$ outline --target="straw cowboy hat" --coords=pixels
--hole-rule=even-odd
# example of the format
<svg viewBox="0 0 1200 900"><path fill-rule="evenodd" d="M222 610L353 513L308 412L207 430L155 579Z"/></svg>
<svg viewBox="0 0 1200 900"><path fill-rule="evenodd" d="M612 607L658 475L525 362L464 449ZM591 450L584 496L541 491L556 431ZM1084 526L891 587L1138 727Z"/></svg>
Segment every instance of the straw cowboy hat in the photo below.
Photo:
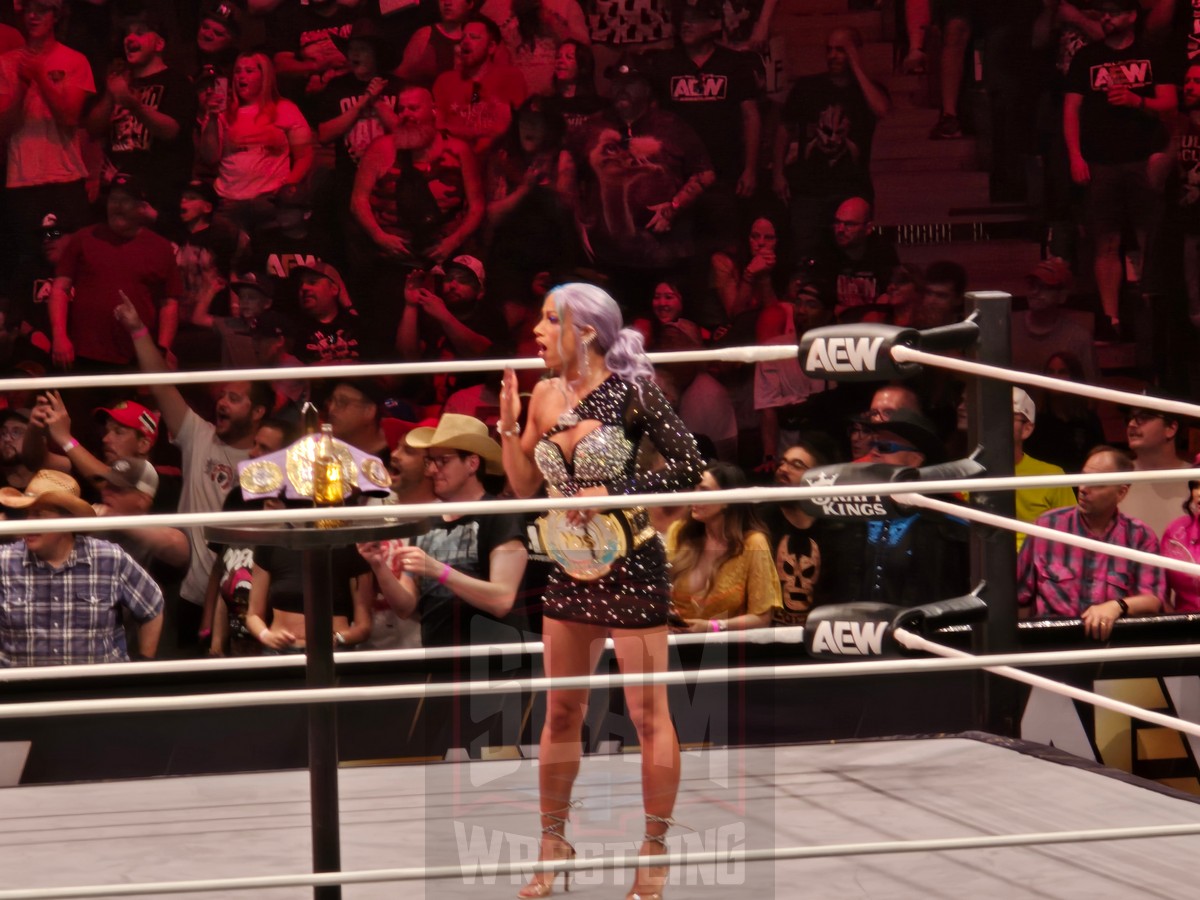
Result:
<svg viewBox="0 0 1200 900"><path fill-rule="evenodd" d="M74 478L59 471L43 469L35 474L24 492L12 487L0 488L0 504L9 508L33 510L52 509L71 517L95 517L95 511L91 505L82 499L79 485Z"/></svg>
<svg viewBox="0 0 1200 900"><path fill-rule="evenodd" d="M488 436L488 428L485 423L473 417L459 414L447 413L440 418L436 427L418 427L409 432L405 439L409 446L418 449L433 448L458 450L479 455L485 461L487 473L496 475L503 474L501 445Z"/></svg>

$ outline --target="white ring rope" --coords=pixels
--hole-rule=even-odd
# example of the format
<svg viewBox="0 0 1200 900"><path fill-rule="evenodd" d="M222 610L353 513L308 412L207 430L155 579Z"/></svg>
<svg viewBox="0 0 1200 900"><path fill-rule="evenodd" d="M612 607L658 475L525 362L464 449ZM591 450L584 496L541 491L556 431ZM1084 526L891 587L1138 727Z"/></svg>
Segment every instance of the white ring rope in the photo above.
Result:
<svg viewBox="0 0 1200 900"><path fill-rule="evenodd" d="M1051 666L1200 657L1200 644L1193 644L1072 651L997 654L959 659L918 659L804 664L621 674L454 682L221 693L155 697L104 698L0 704L0 720L62 716L149 712L170 712L230 708L453 697L537 692L554 689L604 689L646 684L693 685L742 681L791 680L975 670L997 665Z"/></svg>
<svg viewBox="0 0 1200 900"><path fill-rule="evenodd" d="M991 525L1008 531L1039 537L1103 555L1195 576L1200 573L1199 565L1132 548L1125 547L1014 519L913 493L896 500L903 505L925 508L955 516L981 524Z"/></svg>
<svg viewBox="0 0 1200 900"><path fill-rule="evenodd" d="M0 900L75 900L79 898L140 896L150 894L360 884L438 879L478 880L518 875L534 871L612 870L664 865L676 866L767 862L772 861L950 851L1178 837L1200 834L1200 824L1189 823L1034 833L1028 833L767 848L759 850L694 851L685 854L671 853L651 856L617 855L602 858L510 863L382 869L294 875L263 876L185 881L0 890Z"/></svg>
<svg viewBox="0 0 1200 900"><path fill-rule="evenodd" d="M1120 405L1168 413L1193 419L1200 418L1200 406L1193 404L1108 388L1104 388L1038 374L933 353L897 344L891 351L892 358L898 362L910 362L963 373L1042 388L1092 399L1108 401Z"/></svg>
<svg viewBox="0 0 1200 900"><path fill-rule="evenodd" d="M703 491L615 495L585 497L542 497L477 501L415 503L336 507L336 518L346 520L424 519L432 515L451 516L486 514L538 513L550 510L591 509L614 510L632 506L680 506L739 503L784 503L807 499L870 495L891 496L918 493L991 492L1028 487L1093 485L1200 480L1200 468L1069 475L980 478L801 487L774 486ZM280 510L223 511L38 520L38 532L119 530L155 526L183 528L208 526L281 525L318 521L335 515L327 508L291 508ZM21 520L0 520L0 535L28 532L28 523Z"/></svg>
<svg viewBox="0 0 1200 900"><path fill-rule="evenodd" d="M140 661L130 667L120 663L75 664L68 666L40 666L0 668L0 684L49 680L66 680L91 677L122 678L213 672L228 670L266 670L305 667L306 658L298 653L278 656L242 657L224 657L155 661ZM545 651L542 641L506 642L391 650L350 650L334 652L334 663L359 665L398 662L421 662L512 655L540 655ZM775 644L795 645L803 642L804 626L779 626L718 632L668 634L668 645ZM606 638L605 651L614 650L614 640Z"/></svg>
<svg viewBox="0 0 1200 900"><path fill-rule="evenodd" d="M64 390L97 387L139 387L153 385L175 385L238 381L259 381L325 379L351 379L384 376L460 373L498 371L507 368L518 370L540 370L545 368L544 360L536 357L505 359L441 360L413 362L306 366L189 371L139 372L94 375L59 375L30 378L0 378L0 391L53 389ZM647 354L651 362L658 365L678 363L718 361L752 363L796 358L798 350L795 345L758 345L687 351L656 352Z"/></svg>
<svg viewBox="0 0 1200 900"><path fill-rule="evenodd" d="M1044 677L1009 666L984 666L984 671L1020 682L1153 724L1200 737L1200 724L1180 718L1159 713ZM931 653L943 658L955 659L976 658L972 654L942 645L898 627L893 633L896 640L906 648Z"/></svg>

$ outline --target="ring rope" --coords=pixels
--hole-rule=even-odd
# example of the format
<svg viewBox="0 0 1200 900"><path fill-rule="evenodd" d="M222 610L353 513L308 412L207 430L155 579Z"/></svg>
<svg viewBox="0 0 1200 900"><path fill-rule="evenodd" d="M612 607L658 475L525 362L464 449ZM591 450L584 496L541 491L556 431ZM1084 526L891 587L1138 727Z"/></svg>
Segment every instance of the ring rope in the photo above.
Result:
<svg viewBox="0 0 1200 900"><path fill-rule="evenodd" d="M336 508L339 520L421 519L435 515L522 514L561 510L584 509L616 510L631 506L674 506L743 503L783 503L806 499L869 495L892 496L919 493L982 492L1029 487L1095 485L1200 480L1200 468L1045 476L948 479L870 484L743 488L685 493L656 493L578 497L544 497L490 500L486 503L449 501L432 503L385 504ZM153 526L188 527L281 524L316 521L330 518L329 508L291 508L279 510L252 510L154 514L81 519L45 519L38 522L39 532L119 530ZM0 520L0 535L27 533L29 524L22 520ZM954 506L958 516L964 507Z"/></svg>
<svg viewBox="0 0 1200 900"><path fill-rule="evenodd" d="M160 893L182 893L223 890L245 890L278 887L323 886L440 879L473 880L523 874L533 871L565 871L626 869L670 864L674 866L722 864L996 848L1178 837L1200 834L1200 823L1136 826L1051 832L1011 834L767 848L759 850L729 851L701 851L641 856L616 855L602 858L472 865L400 868L150 883L0 890L0 900L74 900L92 897L124 897Z"/></svg>
<svg viewBox="0 0 1200 900"><path fill-rule="evenodd" d="M1189 418L1200 418L1200 406L1193 404L1108 388L1104 388L1009 368L941 355L897 344L890 352L896 362L912 362L953 371L1048 389L1092 399L1108 401L1120 405L1169 413Z"/></svg>
<svg viewBox="0 0 1200 900"><path fill-rule="evenodd" d="M984 671L1001 676L1134 718L1195 736L1200 737L1200 724L1180 718L1159 713L1009 666L983 666ZM896 628L893 633L894 638L906 648L931 653L943 658L955 659L974 658L972 654L939 644L902 628Z"/></svg>
<svg viewBox="0 0 1200 900"><path fill-rule="evenodd" d="M477 681L198 694L144 698L100 698L58 701L40 701L0 705L0 720L98 714L189 711L211 709L454 697L538 692L546 690L608 689L633 685L695 685L743 681L788 680L972 670L997 665L1051 666L1200 657L1200 644L1028 653L1006 653L960 659L910 659L765 666L554 678L546 677L492 681Z"/></svg>
<svg viewBox="0 0 1200 900"><path fill-rule="evenodd" d="M34 681L67 680L96 677L121 678L197 673L209 674L223 670L242 670L303 668L307 662L302 654L249 657L210 657L199 659L140 661L134 666L106 663L0 668L0 684ZM334 650L334 662L339 665L402 662L423 662L509 655L538 655L544 652L543 641L507 642L389 650ZM668 634L668 645L761 644L799 644L803 642L804 626L776 626L776 627L716 632ZM605 650L614 650L613 639L605 638Z"/></svg>
<svg viewBox="0 0 1200 900"><path fill-rule="evenodd" d="M95 375L60 375L31 378L0 378L0 391L16 390L71 389L98 387L140 387L152 385L174 385L224 382L232 379L242 381L270 381L288 379L338 379L386 376L486 372L510 368L516 370L545 370L545 362L536 356L506 359L444 360L392 363L350 364L312 367L302 366L214 370L116 373ZM655 352L646 355L653 364L717 361L751 363L796 358L798 349L795 345L753 345L706 350Z"/></svg>
<svg viewBox="0 0 1200 900"><path fill-rule="evenodd" d="M920 507L970 520L977 523L990 525L1009 531L1047 539L1099 554L1192 575L1200 574L1200 565L1132 548L1121 546L1018 520L940 500L914 492L896 500L903 505Z"/></svg>

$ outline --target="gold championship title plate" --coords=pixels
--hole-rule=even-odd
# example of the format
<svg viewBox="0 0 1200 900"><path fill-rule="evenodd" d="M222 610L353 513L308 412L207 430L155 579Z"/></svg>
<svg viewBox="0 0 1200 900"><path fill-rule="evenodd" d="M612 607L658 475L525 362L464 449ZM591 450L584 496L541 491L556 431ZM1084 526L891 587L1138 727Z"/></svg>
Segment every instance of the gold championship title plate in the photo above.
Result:
<svg viewBox="0 0 1200 900"><path fill-rule="evenodd" d="M381 460L331 436L328 425L322 432L305 435L288 447L257 459L243 461L238 464L239 482L244 500L250 501L263 499L310 500L317 506L340 506L356 496L386 497L390 490L390 475ZM318 523L321 527L331 527L339 523L332 520Z"/></svg>

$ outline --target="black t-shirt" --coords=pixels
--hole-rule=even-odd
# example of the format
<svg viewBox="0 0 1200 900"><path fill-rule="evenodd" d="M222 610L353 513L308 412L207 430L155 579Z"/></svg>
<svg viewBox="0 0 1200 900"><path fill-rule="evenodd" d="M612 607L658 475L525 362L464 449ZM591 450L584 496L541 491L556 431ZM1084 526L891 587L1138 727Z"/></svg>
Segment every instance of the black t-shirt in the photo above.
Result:
<svg viewBox="0 0 1200 900"><path fill-rule="evenodd" d="M591 116L610 107L612 101L597 94L566 97L556 95L545 98L546 107L552 112L562 116L566 122L568 134L574 132Z"/></svg>
<svg viewBox="0 0 1200 900"><path fill-rule="evenodd" d="M810 528L798 529L785 517L778 505L768 505L764 517L768 530L775 563L781 582L783 605L775 614L774 625L803 625L815 602L815 593L821 570L821 555L818 541L822 524L818 519Z"/></svg>
<svg viewBox="0 0 1200 900"><path fill-rule="evenodd" d="M370 145L385 132L372 103L359 114L347 131L335 141L335 164L337 173L344 178L353 178L362 157ZM331 80L315 102L314 115L315 126L338 117L356 104L359 98L365 94L367 85L352 74L352 72ZM403 84L397 77L387 77L387 85L377 100L387 103L394 112L397 108L399 91Z"/></svg>
<svg viewBox="0 0 1200 900"><path fill-rule="evenodd" d="M697 66L682 47L647 54L647 62L657 80L663 107L681 117L703 140L718 177L727 182L736 182L744 166L742 102L755 100L759 95L761 61L754 55L717 46L702 66Z"/></svg>
<svg viewBox="0 0 1200 900"><path fill-rule="evenodd" d="M840 183L870 183L869 168L877 119L857 82L852 79L845 85L836 85L826 73L797 78L787 98L781 120L794 135L796 143L789 151L785 163L785 174L792 189L803 194L830 196L818 179L831 177Z"/></svg>
<svg viewBox="0 0 1200 900"><path fill-rule="evenodd" d="M130 83L131 91L145 106L178 122L179 130L173 141L154 137L140 120L122 106L114 107L107 137L106 156L117 171L132 174L144 183L152 205L161 212L175 213L180 192L191 176L194 147L192 131L197 109L195 89L188 78L180 72L168 68L147 77L132 79Z"/></svg>
<svg viewBox="0 0 1200 900"><path fill-rule="evenodd" d="M327 54L339 64L320 72L306 76L280 77L280 90L301 107L307 118L311 107L306 105L306 99L316 96L334 79L346 72L346 59L340 46L334 43L333 38L345 39L349 36L354 20L366 16L377 17L377 13L351 8L338 3L334 5L329 15L321 15L309 4L285 3L270 14L268 46L272 54L291 53L306 59L322 58Z"/></svg>
<svg viewBox="0 0 1200 900"><path fill-rule="evenodd" d="M1158 116L1137 108L1111 106L1107 101L1107 89L1114 86L1126 86L1141 97L1152 99L1157 85L1178 83L1173 67L1161 55L1148 52L1140 40L1135 40L1129 47L1115 50L1102 41L1080 48L1072 61L1067 79L1066 92L1083 95L1080 113L1080 144L1083 158L1090 163L1118 164L1143 160L1164 149L1168 133Z"/></svg>
<svg viewBox="0 0 1200 900"><path fill-rule="evenodd" d="M1178 222L1184 233L1191 235L1200 234L1200 124L1187 117L1180 120L1178 139L1179 143L1175 167L1170 184L1170 195L1173 199L1178 216Z"/></svg>
<svg viewBox="0 0 1200 900"><path fill-rule="evenodd" d="M893 243L885 240L876 232L868 236L864 255L859 259L851 258L830 239L822 246L815 258L815 273L819 279L836 287L837 300L836 311L839 316L851 308L874 303L876 299L885 289L892 271L900 262Z"/></svg>
<svg viewBox="0 0 1200 900"><path fill-rule="evenodd" d="M302 327L301 337L295 348L295 354L304 364L327 364L359 360L363 354L365 329L371 327L369 323L360 322L359 317L343 307L330 323L315 323L309 320Z"/></svg>
<svg viewBox="0 0 1200 900"><path fill-rule="evenodd" d="M303 551L265 545L261 545L254 548L254 563L270 573L269 604L271 608L296 613L304 613L303 578ZM334 616L344 616L352 621L354 616L351 580L370 571L369 566L353 545L333 548L331 556L332 607Z"/></svg>
<svg viewBox="0 0 1200 900"><path fill-rule="evenodd" d="M524 613L515 606L508 616L499 619L456 597L446 585L439 584L436 578L420 577L416 583L422 632L422 644L427 647L491 643L507 643L521 640L527 627ZM523 541L524 529L522 516L501 514L463 517L452 522L434 520L429 531L412 541L432 558L472 577L486 580L490 578L490 554L496 548L510 541ZM484 503L493 498L486 494L479 502Z"/></svg>

